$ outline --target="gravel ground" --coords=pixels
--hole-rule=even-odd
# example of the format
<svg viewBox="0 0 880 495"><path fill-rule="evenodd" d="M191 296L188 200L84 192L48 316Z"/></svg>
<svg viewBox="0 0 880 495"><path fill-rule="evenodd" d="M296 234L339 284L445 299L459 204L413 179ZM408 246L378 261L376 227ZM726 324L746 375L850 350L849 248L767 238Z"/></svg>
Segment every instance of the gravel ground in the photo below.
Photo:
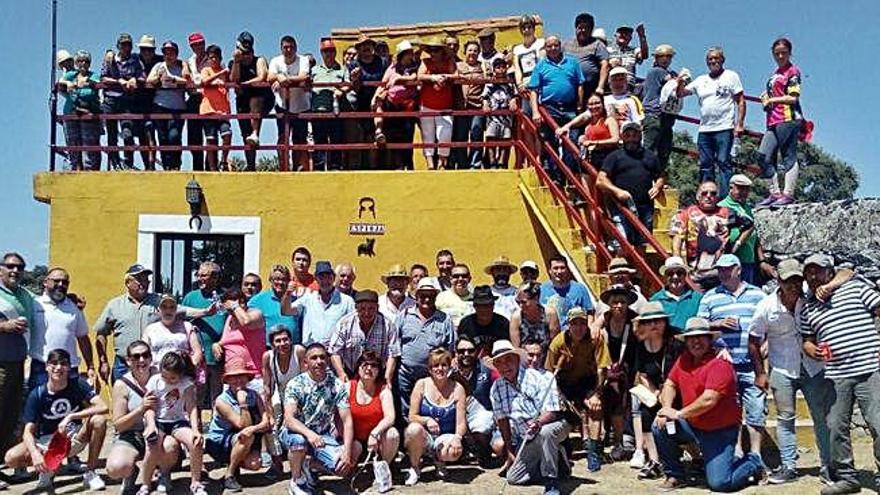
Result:
<svg viewBox="0 0 880 495"><path fill-rule="evenodd" d="M395 487L392 493L407 494L455 495L462 494L499 494L504 483L498 475L499 469L483 470L474 464L449 466L450 477L445 481L437 480L430 466L424 468L421 481L416 487L403 487L403 475L401 469L393 467L395 474ZM660 481L641 481L636 479L636 472L623 462L604 466L600 472L588 475L583 459L577 456L573 476L562 484L562 492L580 495L597 494L655 493ZM800 456L801 477L797 482L780 486L757 486L749 488L740 493L755 494L804 495L808 493L818 493L821 486L818 479L817 456L815 449L803 449ZM868 489L875 489L872 482L873 470L870 439L863 436L854 438L854 450L863 485ZM249 473L240 477L246 494L286 494L286 482L268 483L261 473ZM80 476L59 476L56 481L56 494L84 493ZM323 476L320 486L324 493L341 494L352 493L349 487L349 480ZM174 494L188 494L188 473L178 471L174 476ZM507 487L504 493L508 495L536 495L542 492L541 486ZM37 482L13 485L7 493L31 493ZM368 488L372 478L372 473L360 475L358 487L362 491ZM705 487L683 489L677 492L684 494L710 493ZM215 480L222 479L223 471L220 467L210 470L210 477ZM211 494L222 493L220 483L214 482L208 487ZM114 483L106 488L108 493L119 493L119 485Z"/></svg>

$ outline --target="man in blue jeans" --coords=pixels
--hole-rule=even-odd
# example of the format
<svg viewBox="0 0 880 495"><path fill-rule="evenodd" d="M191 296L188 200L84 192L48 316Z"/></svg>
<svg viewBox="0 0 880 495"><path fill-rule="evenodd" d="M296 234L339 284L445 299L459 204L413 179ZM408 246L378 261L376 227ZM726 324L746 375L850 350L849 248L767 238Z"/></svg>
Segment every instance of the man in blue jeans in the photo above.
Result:
<svg viewBox="0 0 880 495"><path fill-rule="evenodd" d="M758 454L748 453L739 458L734 456L741 420L741 411L737 399L737 385L732 365L717 356L712 343L721 333L710 329L709 320L695 317L687 321L685 331L674 337L685 342L686 349L676 361L663 386L660 397L661 408L657 414L653 430L653 435L666 478L661 487L661 491L672 491L685 485L685 471L680 459L682 452L680 444L696 443L704 456L706 482L710 490L721 492L734 492L762 479L764 472L763 464ZM679 396L682 406L679 410L672 406Z"/></svg>
<svg viewBox="0 0 880 495"><path fill-rule="evenodd" d="M743 134L746 108L742 83L737 73L724 67L725 57L721 47L710 47L706 54L706 63L710 73L698 76L694 81L686 84L686 79L679 77L678 97L696 94L700 105L700 121L697 144L699 153L700 181L716 181L716 165L720 176L717 181L721 189L721 197L727 197L729 180L732 174L731 150L734 138Z"/></svg>
<svg viewBox="0 0 880 495"><path fill-rule="evenodd" d="M796 259L781 261L776 268L778 285L777 290L767 296L758 304L749 328L749 349L758 367L755 382L764 384L768 382L773 394L777 412L777 427L776 432L782 466L779 471L770 476L769 481L772 485L786 483L797 479L796 392L801 389L813 419L815 439L821 461L820 476L825 482L830 480L829 430L826 420L833 398L833 383L825 377L823 361L812 358L802 350L802 340L797 321L804 304L802 289L804 279L802 268ZM829 291L851 278L852 272L847 270L838 271L840 280L835 279L828 286ZM762 345L766 338L769 354L769 377L760 358Z"/></svg>
<svg viewBox="0 0 880 495"><path fill-rule="evenodd" d="M586 80L576 59L564 54L559 36L550 36L546 37L545 44L546 57L538 62L526 87L530 90L530 103L533 110L532 119L541 132L543 140L549 144L554 150L558 150L560 143L553 129L545 123L538 109L538 103L544 107L559 126L563 126L576 116L578 109L582 108L585 97L583 85ZM565 184L564 175L546 155L542 152L544 168L555 182ZM563 148L562 157L566 164L575 173L579 172L578 160L568 149ZM576 142L577 136L575 131L571 131L568 136Z"/></svg>

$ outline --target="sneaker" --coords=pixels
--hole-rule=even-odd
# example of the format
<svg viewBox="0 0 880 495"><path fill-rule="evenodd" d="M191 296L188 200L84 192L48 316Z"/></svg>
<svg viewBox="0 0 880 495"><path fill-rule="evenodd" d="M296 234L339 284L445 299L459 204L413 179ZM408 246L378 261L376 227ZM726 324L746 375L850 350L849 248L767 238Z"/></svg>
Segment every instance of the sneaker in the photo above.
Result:
<svg viewBox="0 0 880 495"><path fill-rule="evenodd" d="M291 480L288 484L288 495L312 495L312 490L306 483L305 479L301 477L300 479L295 481Z"/></svg>
<svg viewBox="0 0 880 495"><path fill-rule="evenodd" d="M190 486L190 490L192 495L208 495L207 491L204 485L200 482L192 482Z"/></svg>
<svg viewBox="0 0 880 495"><path fill-rule="evenodd" d="M259 146L260 143L259 138L255 132L251 134L245 139L247 145L255 146Z"/></svg>
<svg viewBox="0 0 880 495"><path fill-rule="evenodd" d="M782 194L771 194L761 201L757 203L756 207L768 207L772 205L782 197Z"/></svg>
<svg viewBox="0 0 880 495"><path fill-rule="evenodd" d="M791 482L797 480L798 477L795 470L791 468L783 468L769 476L768 480L769 484L783 484Z"/></svg>
<svg viewBox="0 0 880 495"><path fill-rule="evenodd" d="M240 483L236 479L236 478L231 476L225 478L223 483L224 491L229 492L241 492L243 489Z"/></svg>
<svg viewBox="0 0 880 495"><path fill-rule="evenodd" d="M96 491L104 490L106 486L100 475L91 470L89 470L84 473L83 478L83 485L87 490Z"/></svg>
<svg viewBox="0 0 880 495"><path fill-rule="evenodd" d="M144 484L139 486L139 488L136 495L150 495L151 491L149 485Z"/></svg>
<svg viewBox="0 0 880 495"><path fill-rule="evenodd" d="M642 468L637 476L638 478L643 480L648 479L657 479L661 477L663 473L661 463L654 461L648 461L643 468Z"/></svg>
<svg viewBox="0 0 880 495"><path fill-rule="evenodd" d="M123 479L120 485L120 495L127 495L138 486L137 481L140 474L139 468L135 465L132 470L131 474Z"/></svg>
<svg viewBox="0 0 880 495"><path fill-rule="evenodd" d="M636 450L633 455L629 462L629 466L634 469L642 469L645 465L645 455L643 450Z"/></svg>
<svg viewBox="0 0 880 495"><path fill-rule="evenodd" d="M158 471L157 482L157 486L156 491L161 494L172 493L172 485L171 476L170 472Z"/></svg>
<svg viewBox="0 0 880 495"><path fill-rule="evenodd" d="M685 486L684 482L673 477L667 477L663 482L657 489L661 492L667 492L674 491L681 488Z"/></svg>
<svg viewBox="0 0 880 495"><path fill-rule="evenodd" d="M861 491L861 485L856 481L839 480L828 486L823 487L820 492L820 495L842 495L858 493Z"/></svg>
<svg viewBox="0 0 880 495"><path fill-rule="evenodd" d="M441 480L445 480L448 475L448 471L447 467L445 463L440 461L435 461L436 476Z"/></svg>
<svg viewBox="0 0 880 495"><path fill-rule="evenodd" d="M54 475L50 473L39 473L38 482L34 490L36 492L43 492L54 493Z"/></svg>
<svg viewBox="0 0 880 495"><path fill-rule="evenodd" d="M407 471L407 476L405 482L405 486L413 486L419 482L420 472L416 469L411 467Z"/></svg>
<svg viewBox="0 0 880 495"><path fill-rule="evenodd" d="M781 197L776 200L771 206L776 207L789 205L795 203L795 199L791 196L786 194L782 194Z"/></svg>
<svg viewBox="0 0 880 495"><path fill-rule="evenodd" d="M596 472L602 469L601 468L602 464L599 452L592 450L594 451L587 451L586 460L588 472Z"/></svg>
<svg viewBox="0 0 880 495"><path fill-rule="evenodd" d="M4 491L9 489L9 483L3 480L0 480L0 491Z"/></svg>
<svg viewBox="0 0 880 495"><path fill-rule="evenodd" d="M544 487L544 495L560 495L559 482L555 479L550 479L546 480Z"/></svg>
<svg viewBox="0 0 880 495"><path fill-rule="evenodd" d="M264 475L268 480L273 481L277 481L283 477L283 470L279 470L278 467L273 464L265 471Z"/></svg>

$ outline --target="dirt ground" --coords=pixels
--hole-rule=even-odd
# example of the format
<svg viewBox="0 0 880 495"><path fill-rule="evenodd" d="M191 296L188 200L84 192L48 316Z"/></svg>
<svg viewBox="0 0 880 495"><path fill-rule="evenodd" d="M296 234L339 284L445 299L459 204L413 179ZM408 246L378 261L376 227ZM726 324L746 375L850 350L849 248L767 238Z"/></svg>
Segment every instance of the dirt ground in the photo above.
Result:
<svg viewBox="0 0 880 495"><path fill-rule="evenodd" d="M476 464L449 466L450 477L445 481L437 480L430 466L423 469L422 480L414 487L404 487L401 469L393 465L395 486L392 492L404 495L424 494L427 490L433 495L486 494L499 494L504 482L498 475L499 470L482 470ZM607 464L597 473L587 475L584 460L577 456L572 477L562 483L562 493L575 495L608 494L655 493L660 481L641 481L636 478L637 471L628 467L626 463ZM796 482L780 486L757 486L749 488L740 493L755 494L803 495L817 493L821 487L818 477L817 456L815 449L805 447L800 454L801 478ZM868 493L876 490L872 481L874 472L870 439L863 436L855 438L853 442L857 466L860 470L862 483ZM241 478L245 494L286 494L286 481L269 484L260 473L246 473ZM324 476L319 484L324 493L341 494L355 493L349 487L349 480ZM59 476L56 480L56 494L84 493L80 476ZM185 472L178 472L173 474L174 494L188 494L189 475ZM540 486L508 487L504 493L508 495L536 495L543 492ZM7 493L31 493L37 482L31 481L24 484L13 485ZM372 472L360 475L357 488L362 491L366 490L372 481ZM676 493L687 494L710 493L705 487L682 489ZM208 487L211 495L223 493L220 482L212 482ZM218 467L210 470L212 480L222 480L223 470ZM107 486L107 493L119 493L118 482Z"/></svg>

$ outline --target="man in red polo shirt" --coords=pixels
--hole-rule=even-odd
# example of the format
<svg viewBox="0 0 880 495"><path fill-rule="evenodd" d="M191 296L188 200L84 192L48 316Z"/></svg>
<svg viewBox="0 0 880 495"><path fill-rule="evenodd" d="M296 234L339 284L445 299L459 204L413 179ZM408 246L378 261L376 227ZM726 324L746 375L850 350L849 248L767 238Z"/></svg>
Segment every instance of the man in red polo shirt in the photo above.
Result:
<svg viewBox="0 0 880 495"><path fill-rule="evenodd" d="M681 453L680 443L696 443L704 455L706 483L712 491L733 492L762 479L765 473L761 458L752 452L738 459L733 456L743 415L737 401L737 386L733 367L730 363L717 357L712 345L720 333L710 330L709 321L702 318L689 318L684 333L675 336L685 342L686 350L676 361L661 391L660 401L661 407L652 430L666 477L660 490L671 491L684 485L685 473L680 461ZM681 408L673 407L680 402Z"/></svg>

